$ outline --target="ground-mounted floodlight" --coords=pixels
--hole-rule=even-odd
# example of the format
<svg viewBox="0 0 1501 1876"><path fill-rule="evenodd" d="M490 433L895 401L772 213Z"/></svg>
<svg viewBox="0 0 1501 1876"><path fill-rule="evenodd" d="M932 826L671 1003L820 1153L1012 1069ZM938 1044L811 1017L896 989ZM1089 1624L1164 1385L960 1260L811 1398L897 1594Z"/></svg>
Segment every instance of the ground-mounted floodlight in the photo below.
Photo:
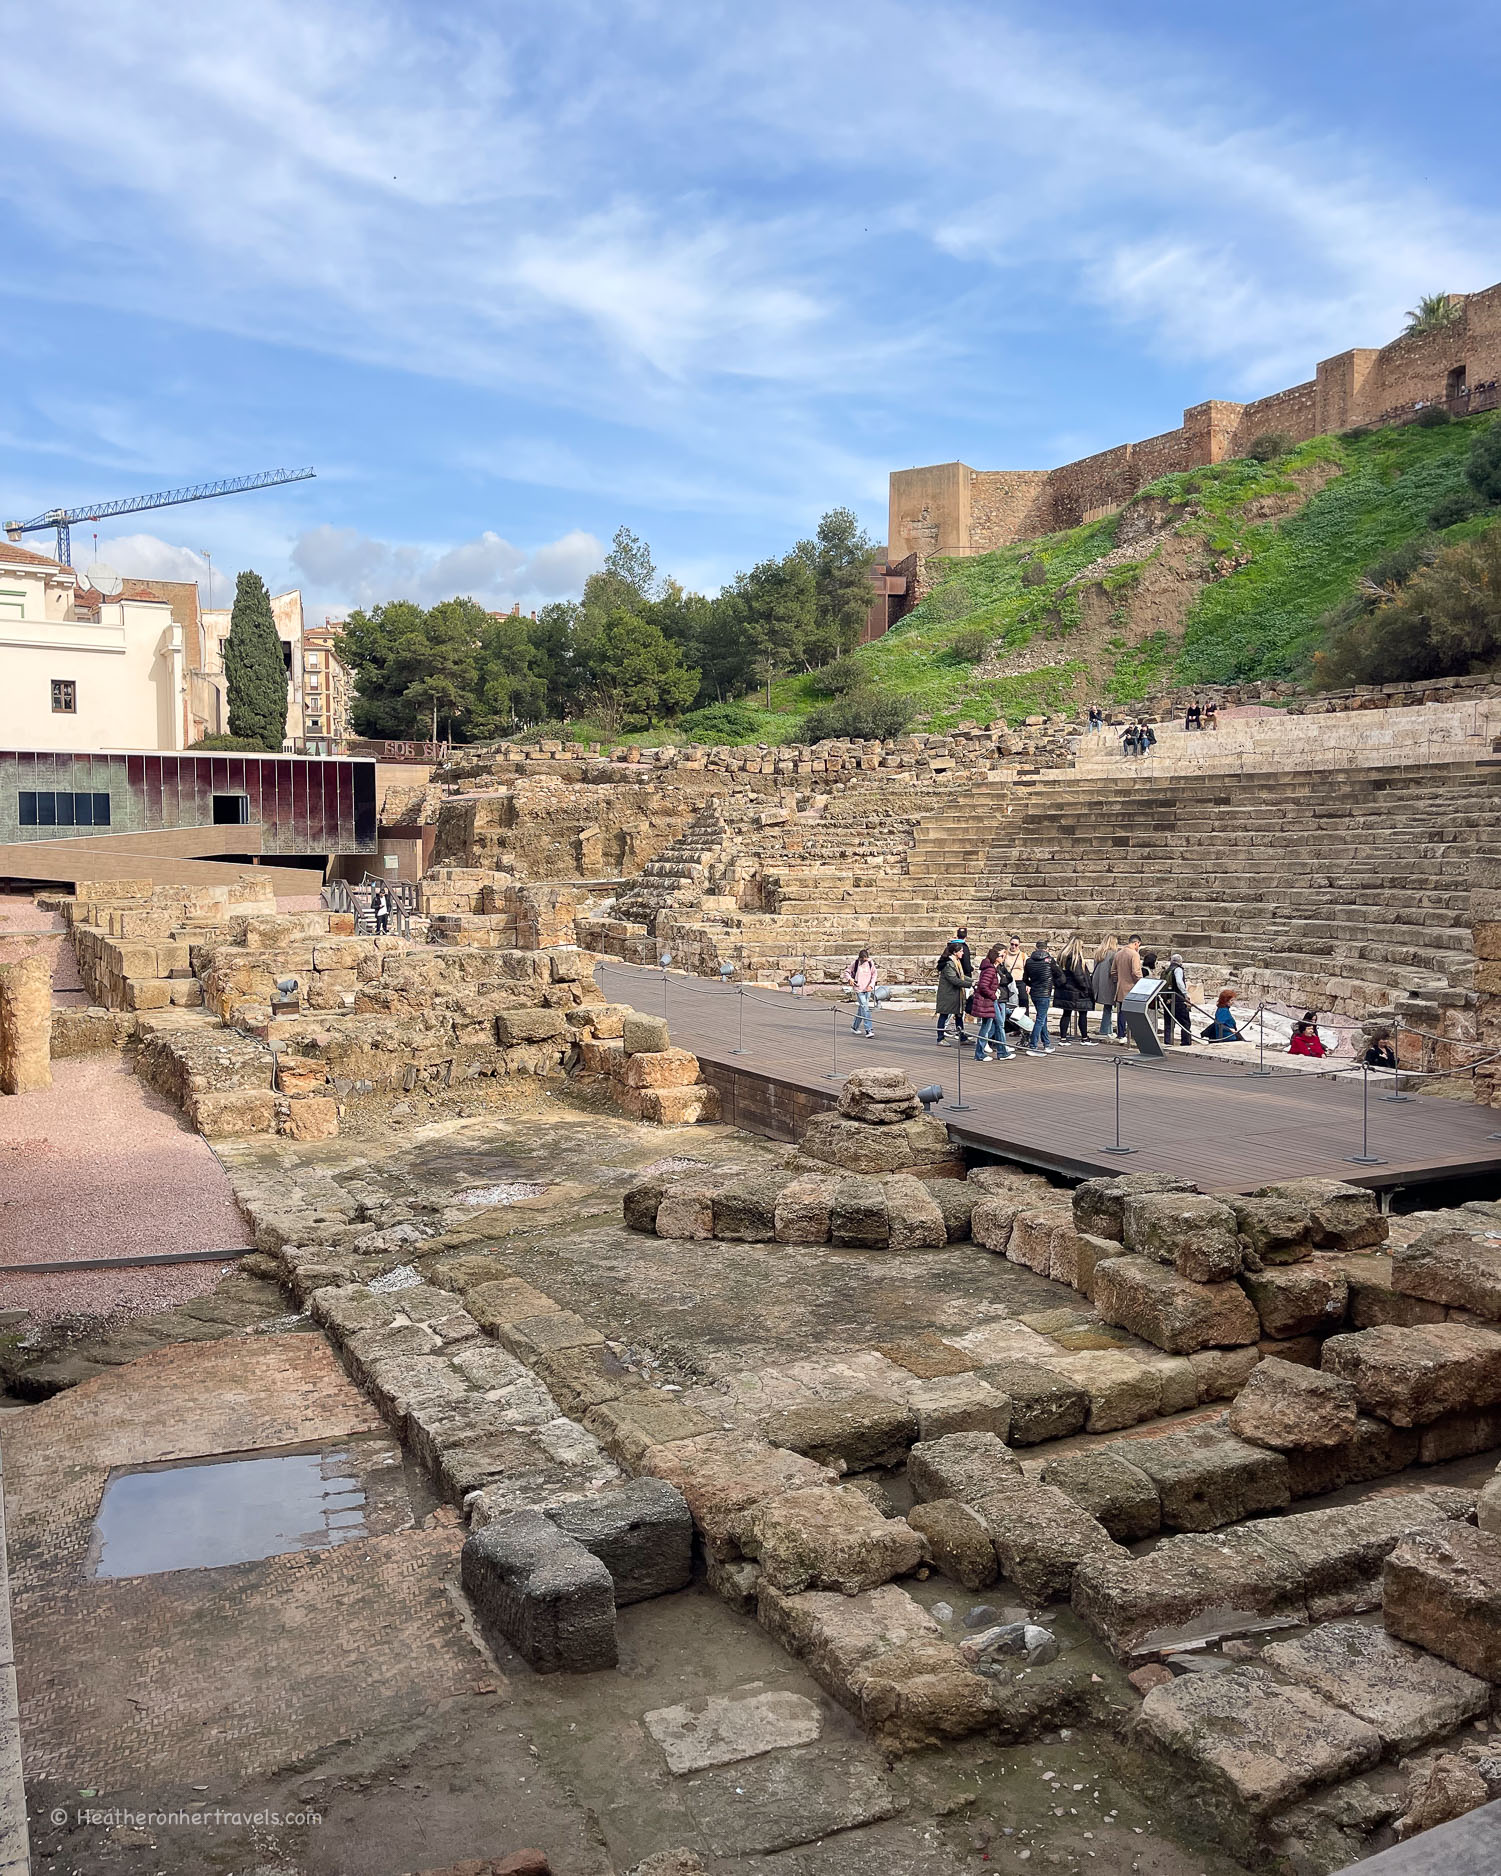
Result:
<svg viewBox="0 0 1501 1876"><path fill-rule="evenodd" d="M296 1014L300 1012L299 981L296 976L288 976L277 979L276 994L271 1000L272 1015L283 1014Z"/></svg>
<svg viewBox="0 0 1501 1876"><path fill-rule="evenodd" d="M917 1090L917 1097L930 1117L932 1107L944 1098L944 1089L942 1085L934 1083Z"/></svg>
<svg viewBox="0 0 1501 1876"><path fill-rule="evenodd" d="M719 974L722 980L727 982L734 974L736 966L730 961L722 961L719 966Z"/></svg>
<svg viewBox="0 0 1501 1876"><path fill-rule="evenodd" d="M789 980L790 987L793 993L799 995L803 994L807 980L805 973L800 971L793 973Z"/></svg>

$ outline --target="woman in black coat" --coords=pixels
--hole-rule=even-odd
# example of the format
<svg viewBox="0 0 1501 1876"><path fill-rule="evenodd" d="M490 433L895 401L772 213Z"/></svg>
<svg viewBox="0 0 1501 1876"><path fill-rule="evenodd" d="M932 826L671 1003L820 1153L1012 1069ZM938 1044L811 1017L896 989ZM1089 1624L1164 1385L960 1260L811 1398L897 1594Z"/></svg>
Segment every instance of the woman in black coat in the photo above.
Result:
<svg viewBox="0 0 1501 1876"><path fill-rule="evenodd" d="M1066 1041L1071 1015L1074 1021L1080 1044L1088 1042L1086 1013L1093 1005L1092 967L1078 938L1073 937L1055 963L1055 999L1061 1010L1057 1039L1061 1046Z"/></svg>

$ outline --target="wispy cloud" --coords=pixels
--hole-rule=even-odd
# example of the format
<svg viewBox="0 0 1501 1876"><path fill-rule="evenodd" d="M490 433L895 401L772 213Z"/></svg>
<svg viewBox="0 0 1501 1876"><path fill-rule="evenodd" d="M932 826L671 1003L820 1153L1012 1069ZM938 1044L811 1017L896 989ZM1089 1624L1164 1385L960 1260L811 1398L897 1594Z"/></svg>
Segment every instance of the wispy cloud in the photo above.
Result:
<svg viewBox="0 0 1501 1876"><path fill-rule="evenodd" d="M475 597L495 609L536 599L549 600L578 593L588 575L603 564L604 548L592 535L576 530L527 553L492 531L447 549L391 542L364 535L356 529L322 526L303 532L293 546L290 560L316 602L337 608L371 605L403 597L427 605L456 596Z"/></svg>

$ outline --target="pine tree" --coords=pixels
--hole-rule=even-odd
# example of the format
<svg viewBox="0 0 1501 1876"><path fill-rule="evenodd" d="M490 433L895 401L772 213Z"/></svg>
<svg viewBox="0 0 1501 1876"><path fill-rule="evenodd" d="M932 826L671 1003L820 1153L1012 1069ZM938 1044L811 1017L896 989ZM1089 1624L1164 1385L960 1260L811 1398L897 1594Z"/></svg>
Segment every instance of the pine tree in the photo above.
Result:
<svg viewBox="0 0 1501 1876"><path fill-rule="evenodd" d="M228 695L230 733L269 751L280 752L285 737L288 699L287 672L266 586L258 573L247 571L239 573L224 658Z"/></svg>

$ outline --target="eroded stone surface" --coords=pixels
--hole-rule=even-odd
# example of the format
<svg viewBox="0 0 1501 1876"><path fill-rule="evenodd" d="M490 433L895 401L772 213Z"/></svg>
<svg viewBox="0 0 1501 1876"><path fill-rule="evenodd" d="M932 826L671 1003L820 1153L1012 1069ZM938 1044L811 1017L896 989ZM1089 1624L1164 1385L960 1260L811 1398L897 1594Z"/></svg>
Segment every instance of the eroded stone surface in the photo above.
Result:
<svg viewBox="0 0 1501 1876"><path fill-rule="evenodd" d="M1359 1622L1333 1622L1293 1640L1273 1644L1264 1651L1263 1660L1298 1685L1305 1686L1376 1729L1388 1754L1405 1754L1447 1734L1488 1709L1491 1695L1490 1685L1394 1638L1381 1627Z"/></svg>
<svg viewBox="0 0 1501 1876"><path fill-rule="evenodd" d="M879 1586L918 1567L926 1557L924 1539L901 1518L884 1518L864 1495L846 1486L789 1492L766 1501L749 1516L741 1542L743 1550L761 1564L763 1581L789 1594L809 1589L829 1589L850 1595Z"/></svg>
<svg viewBox="0 0 1501 1876"><path fill-rule="evenodd" d="M1404 1537L1384 1561L1381 1608L1388 1631L1491 1683L1501 1682L1501 1537L1454 1522L1438 1528L1416 1531Z"/></svg>
<svg viewBox="0 0 1501 1876"><path fill-rule="evenodd" d="M1207 1427L1133 1444L1132 1461L1153 1481L1159 1496L1163 1524L1167 1529L1192 1532L1214 1530L1260 1512L1281 1509L1291 1501L1286 1466L1280 1455L1252 1445L1216 1427Z"/></svg>
<svg viewBox="0 0 1501 1876"><path fill-rule="evenodd" d="M1336 1376L1274 1358L1262 1360L1231 1405L1228 1422L1231 1432L1255 1444L1280 1451L1341 1447L1354 1440L1357 1416L1355 1387Z"/></svg>
<svg viewBox="0 0 1501 1876"><path fill-rule="evenodd" d="M973 1506L992 1539L1003 1574L1035 1605L1069 1598L1077 1566L1087 1558L1114 1553L1119 1549L1102 1524L1065 1493L1045 1485L1022 1485L995 1492Z"/></svg>
<svg viewBox="0 0 1501 1876"><path fill-rule="evenodd" d="M1062 1490L1102 1524L1116 1542L1127 1543L1155 1535L1161 1527L1161 1509L1157 1489L1151 1478L1130 1460L1126 1452L1107 1447L1067 1454L1048 1461L1042 1470L1042 1483Z"/></svg>
<svg viewBox="0 0 1501 1876"><path fill-rule="evenodd" d="M964 1431L914 1445L907 1456L907 1473L915 1495L920 1501L950 1499L971 1504L1021 1479L1021 1466L1011 1449L992 1433Z"/></svg>

